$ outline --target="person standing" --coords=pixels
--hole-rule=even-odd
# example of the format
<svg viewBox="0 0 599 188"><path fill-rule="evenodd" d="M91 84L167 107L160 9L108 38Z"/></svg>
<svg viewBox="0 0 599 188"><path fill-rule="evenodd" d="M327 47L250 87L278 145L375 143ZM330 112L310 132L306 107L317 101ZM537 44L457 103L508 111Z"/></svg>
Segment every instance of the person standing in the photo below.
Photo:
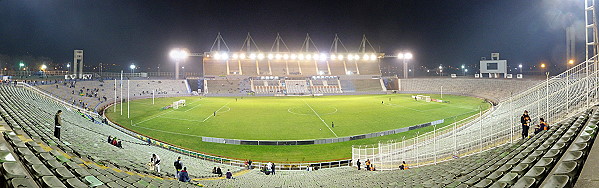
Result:
<svg viewBox="0 0 599 188"><path fill-rule="evenodd" d="M358 159L356 164L357 164L358 171L359 170L361 170L360 166L361 164L360 160Z"/></svg>
<svg viewBox="0 0 599 188"><path fill-rule="evenodd" d="M160 159L158 155L154 154L152 154L151 162L153 166L154 164L154 170L158 173L160 173Z"/></svg>
<svg viewBox="0 0 599 188"><path fill-rule="evenodd" d="M226 173L226 178L228 179L232 179L232 177L233 179L232 174L229 169L228 169Z"/></svg>
<svg viewBox="0 0 599 188"><path fill-rule="evenodd" d="M220 178L221 177L222 177L223 174L221 169L222 168L218 167L216 172Z"/></svg>
<svg viewBox="0 0 599 188"><path fill-rule="evenodd" d="M275 175L275 163L272 163L271 168L271 174L274 175Z"/></svg>
<svg viewBox="0 0 599 188"><path fill-rule="evenodd" d="M334 122L331 123L332 127L333 129L334 127Z"/></svg>
<svg viewBox="0 0 599 188"><path fill-rule="evenodd" d="M368 158L366 162L365 163L367 172L368 171L370 170L370 166L371 164L369 159Z"/></svg>
<svg viewBox="0 0 599 188"><path fill-rule="evenodd" d="M55 125L54 136L60 140L60 133L62 124L61 122L61 118L62 110L58 110L56 114L55 115Z"/></svg>
<svg viewBox="0 0 599 188"><path fill-rule="evenodd" d="M181 178L180 177L180 174L179 174L183 167L183 164L181 160L181 157L178 157L176 161L174 162L174 166L176 170L176 174L175 174L177 179Z"/></svg>
<svg viewBox="0 0 599 188"><path fill-rule="evenodd" d="M525 110L523 115L521 116L522 132L522 139L526 139L528 136L529 129L530 117L528 114L528 111Z"/></svg>

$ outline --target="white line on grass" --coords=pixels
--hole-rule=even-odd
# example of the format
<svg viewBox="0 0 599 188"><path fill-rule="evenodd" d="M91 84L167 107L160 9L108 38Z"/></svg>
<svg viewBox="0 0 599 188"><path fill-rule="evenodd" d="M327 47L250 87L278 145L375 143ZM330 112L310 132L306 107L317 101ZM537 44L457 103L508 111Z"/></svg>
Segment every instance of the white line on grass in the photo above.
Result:
<svg viewBox="0 0 599 188"><path fill-rule="evenodd" d="M159 117L161 118L172 119L186 121L201 122L202 122L204 121L196 120L185 119L179 118L165 117Z"/></svg>
<svg viewBox="0 0 599 188"><path fill-rule="evenodd" d="M219 111L230 103L229 101L228 103L227 103L220 108L215 112L218 112ZM213 116L213 114L210 115L201 122L203 122L207 121L209 118Z"/></svg>
<svg viewBox="0 0 599 188"><path fill-rule="evenodd" d="M335 136L335 137L339 137L336 134L328 125L320 116L305 100L302 100L315 114L325 125Z"/></svg>
<svg viewBox="0 0 599 188"><path fill-rule="evenodd" d="M202 105L203 104L199 104L195 106L184 111L185 112L187 112L198 107Z"/></svg>
<svg viewBox="0 0 599 188"><path fill-rule="evenodd" d="M134 124L138 124L143 123L148 121L159 117L164 115L168 113L174 112L174 110L173 110L166 112L155 116L139 122L138 122Z"/></svg>

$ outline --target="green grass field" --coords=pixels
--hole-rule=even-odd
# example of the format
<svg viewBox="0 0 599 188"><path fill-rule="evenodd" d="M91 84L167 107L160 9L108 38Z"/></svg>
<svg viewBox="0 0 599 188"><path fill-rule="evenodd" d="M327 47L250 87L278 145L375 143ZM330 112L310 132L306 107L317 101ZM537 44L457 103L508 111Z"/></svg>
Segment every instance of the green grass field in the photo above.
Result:
<svg viewBox="0 0 599 188"><path fill-rule="evenodd" d="M118 104L116 113L111 109L106 110L106 115L114 122L145 135L176 145L203 152L232 158L286 162L312 161L338 159L351 157L351 145L372 144L393 139L410 138L418 132L422 133L432 130L432 127L381 137L329 144L294 146L263 146L233 145L201 142L201 136L253 140L298 140L342 137L401 128L447 118L445 124L476 114L481 107L485 111L490 105L481 99L462 96L444 95L443 99L452 103L443 103L415 101L406 93L396 95L369 95L302 97L243 97L211 97L205 98L195 97L157 98L154 105L151 99L135 100L130 103L130 120L126 115L126 102L121 117ZM162 110L160 109L180 99L185 99L187 105L176 110L172 109ZM440 98L436 94L431 98ZM334 122L335 128L330 126Z"/></svg>

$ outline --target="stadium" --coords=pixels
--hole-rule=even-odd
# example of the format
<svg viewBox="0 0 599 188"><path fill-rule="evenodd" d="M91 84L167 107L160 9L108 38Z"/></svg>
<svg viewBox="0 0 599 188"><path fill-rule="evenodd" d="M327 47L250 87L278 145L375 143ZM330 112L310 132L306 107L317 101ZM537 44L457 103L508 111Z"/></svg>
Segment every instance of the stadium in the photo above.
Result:
<svg viewBox="0 0 599 188"><path fill-rule="evenodd" d="M90 71L84 63L84 54L95 53L78 49L73 51L73 61L68 70L48 70L45 64L37 71L28 70L21 60L17 70L2 70L0 89L0 187L594 187L599 186L595 172L599 150L595 145L599 122L599 82L597 36L594 1L585 1L586 26L586 58L559 73L524 74L508 69L507 61L500 58L499 53L492 53L489 59L481 58L479 66L468 75L466 68L435 67L438 76L410 76L408 64L415 57L411 52L385 53L376 49L363 34L357 49L346 48L336 33L328 50L320 50L308 33L301 44L287 44L278 32L269 50L261 50L250 34L237 46L228 46L224 36L218 33L209 50L194 52L185 47L174 47L165 52L175 69L171 72L156 72L140 70L132 63L129 71ZM385 61L402 61L402 76L383 74ZM179 157L183 163L189 180L180 182L180 170L174 170ZM523 129L520 117L525 110L530 116L531 130ZM533 126L541 123L539 118L550 124L549 129L536 131ZM186 71L183 66L199 66L199 72Z"/></svg>

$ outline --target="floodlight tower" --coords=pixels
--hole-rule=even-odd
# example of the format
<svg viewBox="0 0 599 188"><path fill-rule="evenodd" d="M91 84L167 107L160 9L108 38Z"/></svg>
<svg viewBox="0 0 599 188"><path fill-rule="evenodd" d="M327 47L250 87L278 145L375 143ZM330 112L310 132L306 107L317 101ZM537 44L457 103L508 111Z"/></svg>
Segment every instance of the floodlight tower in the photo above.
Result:
<svg viewBox="0 0 599 188"><path fill-rule="evenodd" d="M408 77L408 69L407 60L408 60L412 59L413 55L409 52L405 52L407 53L399 53L397 56L398 59L402 59L403 61L403 69L404 79L407 79Z"/></svg>
<svg viewBox="0 0 599 188"><path fill-rule="evenodd" d="M172 50L171 50L169 54L170 57L175 60L175 67L176 65L175 72L175 79L179 79L179 63L182 61L186 60L189 55L189 53L187 49L180 48L176 48Z"/></svg>

